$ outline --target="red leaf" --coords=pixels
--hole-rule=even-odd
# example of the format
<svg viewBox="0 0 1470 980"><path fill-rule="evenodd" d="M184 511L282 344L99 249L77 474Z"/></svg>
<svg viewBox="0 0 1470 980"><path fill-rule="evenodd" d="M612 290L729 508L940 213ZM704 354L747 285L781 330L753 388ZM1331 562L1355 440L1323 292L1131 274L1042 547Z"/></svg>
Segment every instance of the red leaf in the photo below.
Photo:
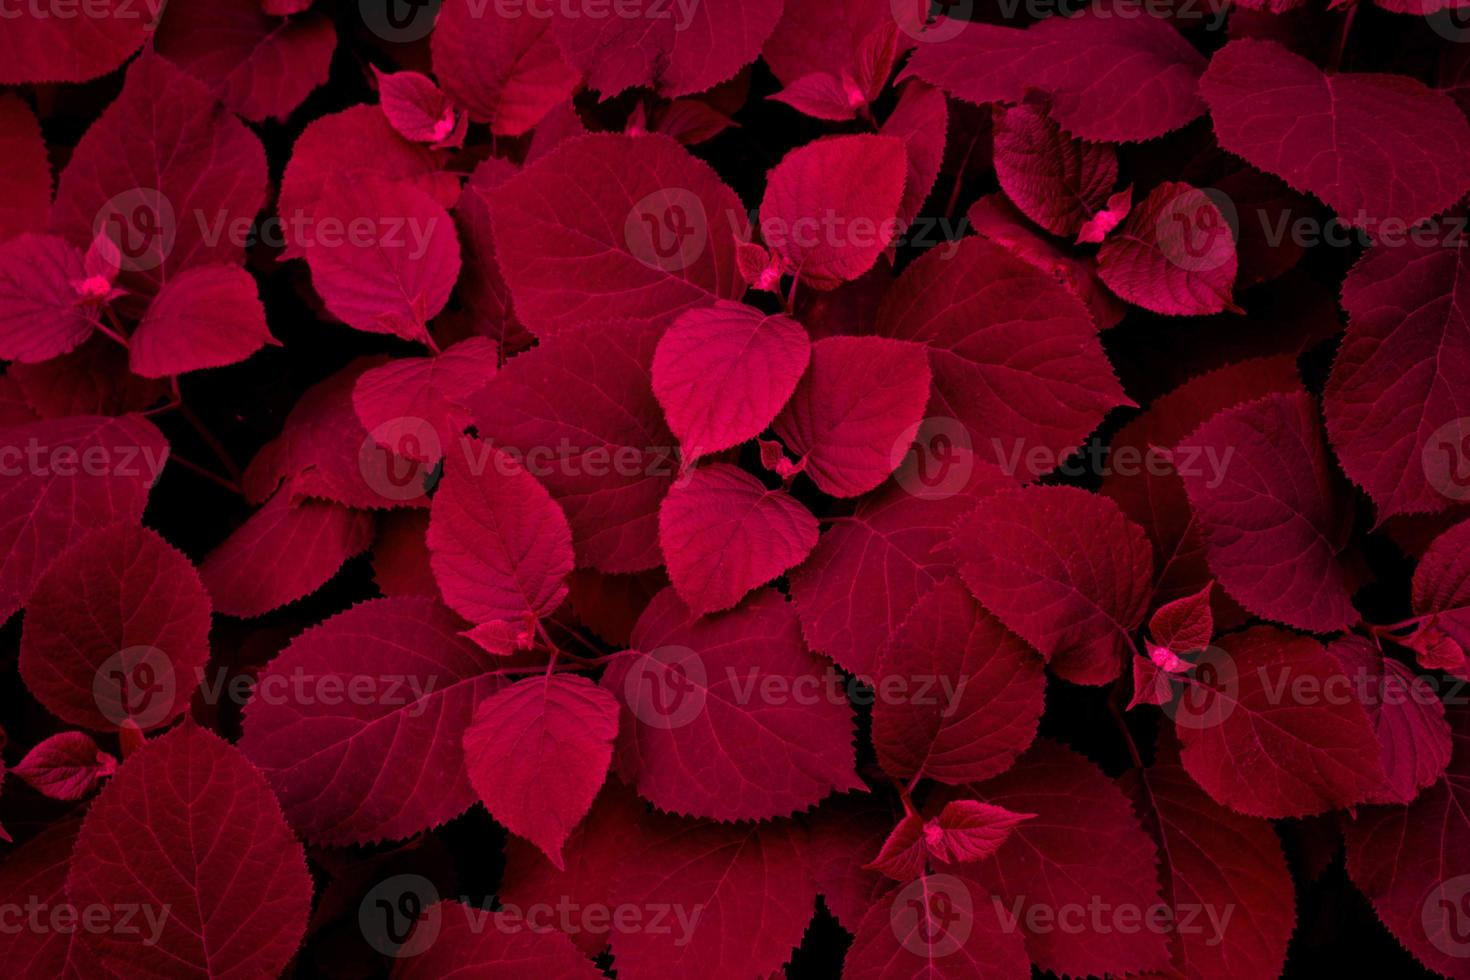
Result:
<svg viewBox="0 0 1470 980"><path fill-rule="evenodd" d="M635 321L592 323L570 334L554 337L514 359L471 401L479 433L524 463L563 507L572 528L579 564L610 573L631 573L654 567L663 561L658 546L658 509L681 467L675 445L653 391L651 368L661 331L658 324Z"/></svg>
<svg viewBox="0 0 1470 980"><path fill-rule="evenodd" d="M294 828L313 844L342 845L408 837L458 816L477 799L467 774L462 738L478 704L504 686L490 658L460 633L465 624L437 602L421 599L377 599L353 607L302 633L258 676L255 695L246 707L241 750L266 774Z"/></svg>
<svg viewBox="0 0 1470 980"><path fill-rule="evenodd" d="M1418 676L1402 663L1384 656L1369 639L1350 634L1328 644L1328 652L1338 661L1373 723L1381 748L1382 767L1388 782L1388 790L1373 802L1408 804L1444 774L1452 756L1452 738L1444 707L1432 678Z"/></svg>
<svg viewBox="0 0 1470 980"><path fill-rule="evenodd" d="M804 327L787 316L765 314L742 304L720 302L713 306L686 311L669 328L659 342L653 362L653 388L680 443L685 461L738 445L759 435L772 421L791 396L808 364L811 345Z"/></svg>
<svg viewBox="0 0 1470 980"><path fill-rule="evenodd" d="M1218 467L1180 465L1180 474L1204 532L1208 565L1222 587L1246 608L1260 616L1305 630L1325 632L1346 628L1359 618L1352 604L1344 571L1337 558L1344 532L1336 485L1341 479L1332 471L1313 398L1302 393L1275 394L1222 411L1179 444L1180 459L1218 461Z"/></svg>
<svg viewBox="0 0 1470 980"><path fill-rule="evenodd" d="M1111 907L1147 910L1159 903L1158 852L1123 793L1089 760L1053 742L1041 740L1007 774L965 790L965 794L1017 813L1036 814L1015 827L1009 840L991 858L973 867L972 874L990 893L976 892L976 919L995 916L1003 930L1019 930L1034 964L1042 970L1073 976L1129 973L1164 969L1169 957L1163 934L1149 929L1123 932L1106 919L1082 923L1082 928L1035 927L1035 909L1059 910L1101 902Z"/></svg>
<svg viewBox="0 0 1470 980"><path fill-rule="evenodd" d="M979 462L956 446L950 456L949 434L936 428L933 437L941 451L932 455L928 444L903 464L895 481L859 502L851 517L834 522L823 534L808 560L790 574L790 586L807 642L851 673L863 676L876 670L879 653L925 594L954 569L944 547L952 538L952 527L984 495L1015 484L995 467ZM932 474L922 468L937 463Z"/></svg>
<svg viewBox="0 0 1470 980"><path fill-rule="evenodd" d="M464 732L464 750L471 783L491 814L514 833L534 842L558 868L563 868L562 849L573 829L587 813L607 774L618 724L618 703L611 695L585 678L567 674L525 679L485 699L476 707L474 720Z"/></svg>
<svg viewBox="0 0 1470 980"><path fill-rule="evenodd" d="M207 85L225 105L250 121L286 120L317 87L326 83L337 39L331 18L322 12L282 21L262 9L260 0L167 0L167 11L155 40L157 51Z"/></svg>
<svg viewBox="0 0 1470 980"><path fill-rule="evenodd" d="M1071 238L1106 206L1117 179L1117 155L1114 147L1105 143L1088 143L1068 138L1040 105L1024 104L1007 109L997 105L994 118L994 161L998 180L1011 201L1031 219L1053 234Z"/></svg>
<svg viewBox="0 0 1470 980"><path fill-rule="evenodd" d="M1208 583L1198 592L1167 603L1155 610L1149 620L1148 629L1154 643L1175 655L1193 653L1205 649L1214 635L1214 624L1210 601L1213 583Z"/></svg>
<svg viewBox="0 0 1470 980"><path fill-rule="evenodd" d="M866 869L879 872L892 879L905 882L921 877L925 873L928 854L924 820L918 813L910 813L903 818L884 841L873 861L863 866Z"/></svg>
<svg viewBox="0 0 1470 980"><path fill-rule="evenodd" d="M473 425L472 397L489 383L499 366L496 344L485 338L469 338L433 357L397 359L362 373L353 387L352 402L359 420L378 444L405 459L435 462Z"/></svg>
<svg viewBox="0 0 1470 980"><path fill-rule="evenodd" d="M156 378L238 363L248 358L264 345L277 343L267 328L265 310L259 298L255 281L245 270L234 265L211 265L194 267L168 282L150 306L144 319L130 339L130 366L135 374Z"/></svg>
<svg viewBox="0 0 1470 980"><path fill-rule="evenodd" d="M395 980L437 980L462 972L486 978L565 978L569 980L596 980L603 975L576 950L569 938L519 914L472 907L447 899L427 908L404 944L407 948L394 963L390 976Z"/></svg>
<svg viewBox="0 0 1470 980"><path fill-rule="evenodd" d="M14 8L6 18L7 26L0 48L0 84L13 85L37 82L82 82L105 75L120 66L146 41L156 25L161 6L120 0L101 0L87 8L88 14L81 18L79 8ZM70 9L72 16L59 16L61 11Z"/></svg>
<svg viewBox="0 0 1470 980"><path fill-rule="evenodd" d="M550 615L568 594L565 580L573 565L571 533L561 509L541 485L516 459L493 447L465 437L447 451L443 479L432 501L427 539L433 571L448 605L473 622L503 621L522 625Z"/></svg>
<svg viewBox="0 0 1470 980"><path fill-rule="evenodd" d="M258 617L316 591L330 580L347 560L366 550L372 541L373 516L329 501L294 500L291 486L276 492L266 503L210 552L200 565L199 574L219 614L243 618Z"/></svg>
<svg viewBox="0 0 1470 980"><path fill-rule="evenodd" d="M667 811L722 820L768 819L806 809L831 793L861 787L854 770L852 707L834 686L842 682L805 649L794 613L778 593L760 590L731 612L703 618L694 616L671 588L653 599L635 628L632 649L613 659L600 682L623 703L616 758L619 774L653 804Z"/></svg>
<svg viewBox="0 0 1470 980"><path fill-rule="evenodd" d="M1176 763L1169 762L1127 774L1121 781L1158 845L1165 896L1172 909L1171 955L1174 974L1213 980L1281 975L1296 919L1294 887L1277 835L1266 821L1238 815L1210 800ZM1182 927L1187 918L1194 921L1189 929Z"/></svg>
<svg viewBox="0 0 1470 980"><path fill-rule="evenodd" d="M894 471L907 453L911 434L917 429L929 399L931 376L927 354L923 346L876 337L831 337L812 344L811 365L773 427L819 488L837 497L855 497L875 488Z"/></svg>
<svg viewBox="0 0 1470 980"><path fill-rule="evenodd" d="M660 508L660 540L671 582L681 598L695 616L731 608L750 591L801 563L818 542L818 520L800 503L783 490L771 490L745 471L727 464L716 464L696 469L672 488Z"/></svg>
<svg viewBox="0 0 1470 980"><path fill-rule="evenodd" d="M25 232L41 233L47 229L52 188L52 178L46 147L38 121L28 105L15 94L0 95L0 243Z"/></svg>
<svg viewBox="0 0 1470 980"><path fill-rule="evenodd" d="M887 805L870 794L849 794L827 799L807 819L810 854L815 878L823 902L846 931L853 932L868 909L892 885L889 880L876 872L864 868L864 856L875 852L887 835L892 819Z"/></svg>
<svg viewBox="0 0 1470 980"><path fill-rule="evenodd" d="M1130 518L1144 527L1153 543L1158 580L1155 587L1156 596L1165 601L1191 595L1213 580L1205 559L1202 532L1178 472L1185 459L1173 452L1182 440L1220 411L1272 393L1302 390L1293 357L1248 360L1199 376L1155 400L1141 415L1120 429L1109 446L1115 465L1103 477L1102 492L1113 498ZM1215 590L1212 597L1213 614L1224 624L1242 613L1223 590ZM1208 472L1207 482L1219 482L1227 460L1195 457L1192 467Z"/></svg>
<svg viewBox="0 0 1470 980"><path fill-rule="evenodd" d="M901 87L899 101L880 129L880 135L901 139L905 144L907 166L903 195L898 211L899 226L906 229L917 218L939 175L944 156L949 119L948 104L943 92L916 80L911 80ZM907 0L892 0L896 3Z"/></svg>
<svg viewBox="0 0 1470 980"><path fill-rule="evenodd" d="M1077 243L1100 243L1120 224L1128 217L1132 207L1132 190L1131 186L1108 197L1105 207L1084 223L1078 231Z"/></svg>
<svg viewBox="0 0 1470 980"><path fill-rule="evenodd" d="M1098 254L1098 275L1116 295L1143 308L1166 315L1202 315L1227 311L1241 312L1231 297L1237 271L1236 247L1229 225L1213 198L1188 184L1165 182L1156 187L1129 215L1119 232L1103 244Z"/></svg>
<svg viewBox="0 0 1470 980"><path fill-rule="evenodd" d="M128 371L128 350L112 340L95 334L70 354L36 364L12 363L7 373L20 389L27 405L37 417L59 420L79 415L117 416L158 407L170 393L169 383L160 379L144 379Z"/></svg>
<svg viewBox="0 0 1470 980"><path fill-rule="evenodd" d="M1438 652L1443 661L1425 666L1442 667L1462 677L1467 673L1467 658L1470 654L1470 520L1455 525L1434 539L1422 556L1412 580L1412 600L1415 613L1428 620L1410 640L1423 662L1431 651Z"/></svg>
<svg viewBox="0 0 1470 980"><path fill-rule="evenodd" d="M497 256L514 299L517 315L531 330L543 336L579 327L590 321L622 317L667 321L687 309L741 296L745 288L735 263L736 231L744 222L741 203L712 169L667 136L595 134L566 141L496 189L490 200Z"/></svg>
<svg viewBox="0 0 1470 980"><path fill-rule="evenodd" d="M805 75L820 72L838 76L846 72L856 80L861 71L860 60L868 40L898 25L900 29L895 40L897 54L912 47L928 10L924 0L851 0L843 5L841 16L833 16L833 7L818 0L784 0L781 19L762 51L763 59L782 83L788 85ZM887 79L876 79L879 86Z"/></svg>
<svg viewBox="0 0 1470 980"><path fill-rule="evenodd" d="M445 208L452 207L460 195L459 178L444 171L445 152L403 139L393 128L379 105L357 105L338 113L326 115L312 121L298 137L283 176L276 209L287 248L281 259L305 257L305 246L311 243L317 205L329 188L357 182L372 176L411 185Z"/></svg>
<svg viewBox="0 0 1470 980"><path fill-rule="evenodd" d="M55 735L37 744L10 772L48 798L64 801L76 801L88 797L101 785L102 781L117 771L118 762L115 757L99 749L91 737L82 732L72 731Z"/></svg>
<svg viewBox="0 0 1470 980"><path fill-rule="evenodd" d="M1069 487L1031 487L986 497L955 529L956 554L961 575L975 596L1008 627L1037 649L1060 677L1078 684L1105 684L1119 676L1131 645L1130 633L1141 624L1151 591L1153 569L1150 543L1144 533L1107 498Z"/></svg>
<svg viewBox="0 0 1470 980"><path fill-rule="evenodd" d="M608 100L632 87L650 87L668 99L701 92L731 78L759 55L761 47L781 16L781 0L702 0L698 4L666 5L658 0L631 0L614 16L588 16L582 11L561 9L552 19L551 30L566 59L586 76L588 86Z"/></svg>
<svg viewBox="0 0 1470 980"><path fill-rule="evenodd" d="M78 289L87 277L83 263L83 254L64 239L51 235L24 233L0 245L0 357L25 363L44 362L75 349L93 333L98 309L85 301Z"/></svg>
<svg viewBox="0 0 1470 980"><path fill-rule="evenodd" d="M1347 275L1341 300L1350 318L1324 393L1324 409L1330 438L1346 473L1369 493L1376 504L1380 521L1395 514L1441 510L1470 496L1463 479L1465 437L1470 434L1464 403L1457 391L1462 364L1470 364L1470 322L1455 299L1470 280L1470 248L1400 242L1394 247L1371 248Z"/></svg>
<svg viewBox="0 0 1470 980"><path fill-rule="evenodd" d="M13 896L23 895L49 907L66 903L66 880L76 836L82 822L77 818L53 824L12 852L0 866L0 893ZM23 976L44 976L62 978L85 976L84 967L75 942L77 930L12 928L0 931L0 956L7 965Z"/></svg>
<svg viewBox="0 0 1470 980"><path fill-rule="evenodd" d="M327 185L313 212L314 235L305 248L314 286L331 313L356 329L374 333L390 333L410 340L427 341L427 322L445 306L460 270L459 240L447 211L430 197L405 182L367 176Z"/></svg>
<svg viewBox="0 0 1470 980"><path fill-rule="evenodd" d="M661 817L650 821L642 848L626 854L613 885L613 907L627 905L647 909L652 902L671 907L669 929L616 930L612 936L613 955L620 971L631 977L698 976L718 980L765 976L777 970L800 942L813 913L816 891L804 836L791 823L720 825Z"/></svg>
<svg viewBox="0 0 1470 980"><path fill-rule="evenodd" d="M124 521L91 531L57 556L38 581L28 602L21 645L20 670L28 688L47 709L70 723L101 731L114 731L126 720L147 731L167 723L184 711L209 657L210 599L190 561L153 531Z"/></svg>
<svg viewBox="0 0 1470 980"><path fill-rule="evenodd" d="M1129 404L1096 337L1096 329L1084 305L1050 277L984 239L966 238L948 256L942 248L931 251L911 265L886 296L879 311L879 334L927 344L934 376L934 393L930 414L950 416L965 424L976 449L997 442L1009 453L1017 444L1026 452L1037 446L1051 452L1058 462L1084 439L1113 407Z"/></svg>
<svg viewBox="0 0 1470 980"><path fill-rule="evenodd" d="M1210 670L1196 670L1174 711L1184 768L1216 801L1241 813L1272 818L1305 816L1359 804L1384 788L1379 745L1367 712L1356 699L1333 696L1345 677L1343 669L1316 640L1269 627L1259 627L1220 638L1205 660Z"/></svg>
<svg viewBox="0 0 1470 980"><path fill-rule="evenodd" d="M1045 684L1042 660L979 605L956 579L946 579L920 599L881 654L874 677L873 740L882 769L903 781L919 776L950 784L982 780L1003 772L1032 744L1042 712Z"/></svg>
<svg viewBox="0 0 1470 980"><path fill-rule="evenodd" d="M903 200L908 164L904 142L890 136L856 135L826 138L791 151L770 171L759 215L759 229L767 247L788 272L813 289L828 290L862 275L899 236L897 215Z"/></svg>
<svg viewBox="0 0 1470 980"><path fill-rule="evenodd" d="M492 157L484 161L473 171L456 208L455 215L462 245L463 268L458 290L459 302L480 322L489 326L485 332L498 341L503 351L509 353L529 347L531 338L515 318L511 305L511 296L496 258L489 199L495 189L518 172L518 168L507 161Z"/></svg>
<svg viewBox="0 0 1470 980"><path fill-rule="evenodd" d="M165 465L169 446L160 432L143 417L130 415L115 419L83 416L21 425L5 433L8 445L25 448L32 463L0 483L0 512L7 516L0 527L0 615L6 619L26 601L54 557L94 529L117 521L140 522L150 489Z"/></svg>
<svg viewBox="0 0 1470 980"><path fill-rule="evenodd" d="M485 16L485 8L473 0L447 0L439 13L431 43L434 72L449 95L467 107L474 122L488 123L496 136L520 136L539 124L551 109L568 99L580 81L580 74L566 63L552 38L550 17L524 11L521 16Z"/></svg>
<svg viewBox="0 0 1470 980"><path fill-rule="evenodd" d="M425 75L411 71L385 73L373 68L378 83L382 110L394 129L406 139L438 146L451 145L458 129L460 116L452 100ZM463 131L458 134L459 142L463 139Z"/></svg>
<svg viewBox="0 0 1470 980"><path fill-rule="evenodd" d="M1028 90L1037 87L1053 96L1051 116L1066 131L1081 139L1116 142L1150 139L1182 127L1206 111L1196 91L1206 61L1167 21L1148 14L1126 16L1104 9L1046 18L1024 30L985 24L941 21L932 29L955 34L943 43L920 44L902 77L914 75L970 102L1022 102Z"/></svg>
<svg viewBox="0 0 1470 980"><path fill-rule="evenodd" d="M266 976L281 972L291 961L304 934L311 908L312 884L301 845L290 831L264 778L234 747L201 728L189 723L149 743L130 758L89 809L76 841L66 894L77 907L138 907L148 928L80 930L77 941L107 972L183 977Z"/></svg>
<svg viewBox="0 0 1470 980"><path fill-rule="evenodd" d="M1390 932L1425 965L1441 975L1464 980L1470 973L1460 911L1470 876L1470 750L1470 713L1460 706L1450 713L1455 748L1449 770L1409 806L1366 807L1355 820L1344 821L1347 870Z"/></svg>
<svg viewBox="0 0 1470 980"><path fill-rule="evenodd" d="M1003 247L1023 262L1053 278L1087 307L1098 330L1105 330L1117 325L1127 312L1127 306L1104 287L1098 275L1096 257L1080 257L1063 248L1050 237L1039 232L1003 195L997 193L984 196L972 206L966 218L981 236Z"/></svg>
<svg viewBox="0 0 1470 980"><path fill-rule="evenodd" d="M1280 176L1296 189L1312 193L1329 205L1346 225L1374 230L1388 223L1404 228L1451 206L1470 189L1470 124L1449 97L1405 76L1348 73L1325 75L1310 61L1271 41L1235 40L1214 55L1199 87L1209 106L1220 145L1258 168Z"/></svg>
<svg viewBox="0 0 1470 980"><path fill-rule="evenodd" d="M423 505L429 466L398 456L382 448L358 418L351 397L358 378L387 359L362 357L307 390L288 414L280 436L260 449L244 472L243 489L250 503L263 503L284 483L289 483L292 499L311 498L334 501L348 506L368 509Z"/></svg>
<svg viewBox="0 0 1470 980"><path fill-rule="evenodd" d="M1014 813L1003 808L971 800L955 800L946 804L937 816L926 823L925 830L929 848L938 861L975 862L991 856L1008 840L1014 828L1035 815Z"/></svg>
<svg viewBox="0 0 1470 980"><path fill-rule="evenodd" d="M169 279L185 269L208 263L241 261L245 252L240 227L249 226L266 200L267 168L261 141L243 124L223 110L206 87L158 55L146 54L129 66L121 93L84 134L61 174L51 214L52 228L79 248L90 248L97 233L107 233L121 249L124 267L121 285L151 296Z"/></svg>

